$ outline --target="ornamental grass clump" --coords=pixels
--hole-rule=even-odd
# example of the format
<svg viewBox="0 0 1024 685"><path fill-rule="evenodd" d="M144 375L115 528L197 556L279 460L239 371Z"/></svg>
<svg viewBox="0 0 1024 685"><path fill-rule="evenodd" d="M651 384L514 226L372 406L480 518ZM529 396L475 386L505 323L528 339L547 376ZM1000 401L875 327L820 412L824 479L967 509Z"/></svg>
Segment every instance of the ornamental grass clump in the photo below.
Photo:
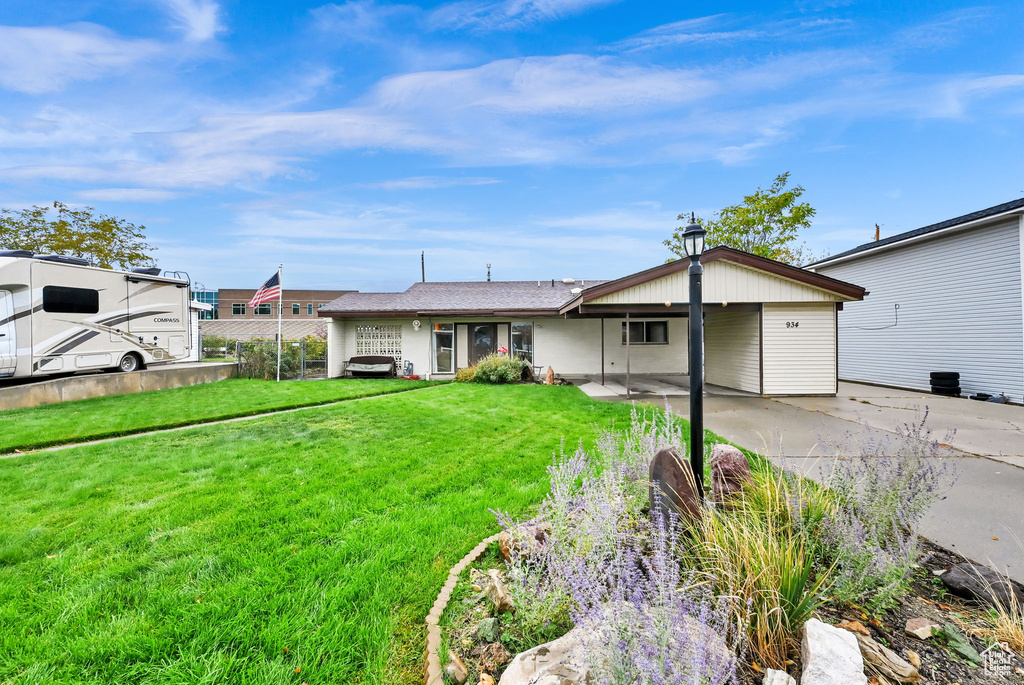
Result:
<svg viewBox="0 0 1024 685"><path fill-rule="evenodd" d="M523 371L527 363L518 357L501 354L492 354L480 360L475 368L474 382L496 384L511 383L521 381Z"/></svg>
<svg viewBox="0 0 1024 685"><path fill-rule="evenodd" d="M797 648L800 628L824 600L824 592L829 582L831 569L816 565L816 544L811 533L813 521L820 519L828 504L824 492L801 480L775 470L754 470L752 483L748 484L740 495L731 499L728 506L707 510L702 518L692 523L687 530L689 542L681 551L685 563L694 568L697 575L711 586L717 596L727 598L732 624L746 635L749 657L762 666L785 670L786 661Z"/></svg>
<svg viewBox="0 0 1024 685"><path fill-rule="evenodd" d="M825 552L835 563L833 594L840 602L860 605L876 613L896 606L898 598L909 591L909 576L918 555L917 525L930 506L951 486L955 476L950 461L941 459L946 450L925 425L928 416L926 410L920 421L900 425L895 435L861 443L859 456L850 458L838 457L826 465L826 483L835 498L835 506L823 517L820 536Z"/></svg>

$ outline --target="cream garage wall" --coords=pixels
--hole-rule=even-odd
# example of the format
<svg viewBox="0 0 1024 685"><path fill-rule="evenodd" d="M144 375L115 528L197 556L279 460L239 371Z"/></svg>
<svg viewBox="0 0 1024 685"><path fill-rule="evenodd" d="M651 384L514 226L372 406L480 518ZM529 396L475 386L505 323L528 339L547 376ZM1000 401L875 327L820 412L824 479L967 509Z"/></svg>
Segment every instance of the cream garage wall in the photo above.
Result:
<svg viewBox="0 0 1024 685"><path fill-rule="evenodd" d="M834 395L836 391L836 311L834 303L765 303L763 310L763 331L764 395Z"/></svg>
<svg viewBox="0 0 1024 685"><path fill-rule="evenodd" d="M564 376L597 375L601 373L601 319L565 319L564 318L534 318L535 352L534 364L538 366L551 366L557 374ZM635 373L682 374L687 373L687 318L660 319L656 317L635 318L630 321L668 320L668 345L630 345L630 372ZM607 318L605 322L605 373L610 374L626 374L626 346L622 344L622 325L625 318Z"/></svg>
<svg viewBox="0 0 1024 685"><path fill-rule="evenodd" d="M712 305L706 308L704 324L705 374L707 383L754 393L761 393L760 382L760 312Z"/></svg>

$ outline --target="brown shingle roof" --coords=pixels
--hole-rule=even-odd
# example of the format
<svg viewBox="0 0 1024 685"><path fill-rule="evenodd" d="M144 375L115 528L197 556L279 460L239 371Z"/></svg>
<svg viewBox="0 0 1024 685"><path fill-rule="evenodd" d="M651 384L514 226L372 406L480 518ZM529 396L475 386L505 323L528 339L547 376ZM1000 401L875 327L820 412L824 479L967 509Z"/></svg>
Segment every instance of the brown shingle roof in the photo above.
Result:
<svg viewBox="0 0 1024 685"><path fill-rule="evenodd" d="M543 311L557 312L558 308L573 297L572 289L591 286L604 281L589 281L566 284L558 281L517 281L492 281L488 282L438 282L416 283L404 292L390 293L349 293L337 298L320 309L320 315L455 313L526 312Z"/></svg>

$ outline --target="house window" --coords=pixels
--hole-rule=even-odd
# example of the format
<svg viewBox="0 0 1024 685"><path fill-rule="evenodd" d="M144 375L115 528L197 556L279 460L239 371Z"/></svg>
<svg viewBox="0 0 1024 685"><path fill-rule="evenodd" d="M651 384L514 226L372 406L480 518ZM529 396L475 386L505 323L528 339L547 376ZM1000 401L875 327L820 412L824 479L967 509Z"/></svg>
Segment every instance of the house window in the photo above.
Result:
<svg viewBox="0 0 1024 685"><path fill-rule="evenodd" d="M633 345L638 344L668 344L668 321L650 321L632 322L628 322L629 338L629 344ZM624 346L627 342L627 323L623 321L622 328L622 343Z"/></svg>
<svg viewBox="0 0 1024 685"><path fill-rule="evenodd" d="M311 304L307 304L307 315L311 317L314 313L314 305L310 303Z"/></svg>
<svg viewBox="0 0 1024 685"><path fill-rule="evenodd" d="M532 366L534 362L533 326L532 322L513 322L511 325L511 337L512 355L516 356L525 361Z"/></svg>
<svg viewBox="0 0 1024 685"><path fill-rule="evenodd" d="M454 369L454 323L433 323L434 349L434 371L437 373L452 373Z"/></svg>
<svg viewBox="0 0 1024 685"><path fill-rule="evenodd" d="M300 314L300 304L296 303L292 303L292 315L295 316L299 316Z"/></svg>
<svg viewBox="0 0 1024 685"><path fill-rule="evenodd" d="M271 314L271 304L269 303L258 304L254 309L254 314L259 315L266 316Z"/></svg>
<svg viewBox="0 0 1024 685"><path fill-rule="evenodd" d="M94 314L99 312L99 295L98 290L58 286L43 286L43 310L46 312L63 313Z"/></svg>
<svg viewBox="0 0 1024 685"><path fill-rule="evenodd" d="M232 315L237 316L244 316L246 313L246 304L242 303L232 303Z"/></svg>
<svg viewBox="0 0 1024 685"><path fill-rule="evenodd" d="M384 325L369 325L356 327L355 353L357 356L370 355L376 355L389 356L395 359L396 367L401 368L402 346L402 325L386 324Z"/></svg>

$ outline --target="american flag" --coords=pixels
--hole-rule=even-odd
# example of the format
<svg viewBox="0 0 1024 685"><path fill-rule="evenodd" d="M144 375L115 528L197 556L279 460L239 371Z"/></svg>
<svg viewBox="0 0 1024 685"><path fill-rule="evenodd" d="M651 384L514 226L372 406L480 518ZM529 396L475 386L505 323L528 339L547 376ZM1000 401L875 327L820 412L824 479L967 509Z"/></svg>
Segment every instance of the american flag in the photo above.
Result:
<svg viewBox="0 0 1024 685"><path fill-rule="evenodd" d="M267 280L254 295L250 301L248 306L255 307L260 304L279 298L281 294L280 281L280 273L275 273L272 277Z"/></svg>

